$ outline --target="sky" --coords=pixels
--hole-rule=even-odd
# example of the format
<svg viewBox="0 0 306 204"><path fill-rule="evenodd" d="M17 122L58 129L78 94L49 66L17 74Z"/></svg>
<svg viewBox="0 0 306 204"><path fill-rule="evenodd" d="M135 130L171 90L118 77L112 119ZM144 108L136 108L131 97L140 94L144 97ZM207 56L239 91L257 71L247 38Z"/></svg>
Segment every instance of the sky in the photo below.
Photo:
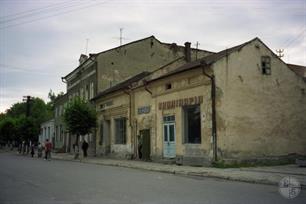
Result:
<svg viewBox="0 0 306 204"><path fill-rule="evenodd" d="M199 41L199 48L216 52L242 43L257 37L264 41L273 51L277 49L284 49L284 55L283 60L288 63L300 64L306 66L306 0L168 0L0 0L0 112L7 110L12 104L22 101L23 96L29 95L47 100L49 91L57 93L66 91L66 86L60 79L77 67L80 54L97 53L114 47L119 46L120 28L123 28L123 44L153 35L162 42L182 44L187 41L191 42L193 47Z"/></svg>

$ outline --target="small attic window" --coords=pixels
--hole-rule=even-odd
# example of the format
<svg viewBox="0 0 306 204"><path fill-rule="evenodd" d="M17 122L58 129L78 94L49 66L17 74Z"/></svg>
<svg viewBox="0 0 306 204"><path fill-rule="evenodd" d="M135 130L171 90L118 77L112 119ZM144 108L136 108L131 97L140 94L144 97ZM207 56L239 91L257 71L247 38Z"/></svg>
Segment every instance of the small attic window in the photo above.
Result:
<svg viewBox="0 0 306 204"><path fill-rule="evenodd" d="M172 84L171 83L167 83L165 86L165 89L168 90L172 88Z"/></svg>
<svg viewBox="0 0 306 204"><path fill-rule="evenodd" d="M261 58L261 62L262 74L265 75L271 75L271 60L270 56L262 56Z"/></svg>

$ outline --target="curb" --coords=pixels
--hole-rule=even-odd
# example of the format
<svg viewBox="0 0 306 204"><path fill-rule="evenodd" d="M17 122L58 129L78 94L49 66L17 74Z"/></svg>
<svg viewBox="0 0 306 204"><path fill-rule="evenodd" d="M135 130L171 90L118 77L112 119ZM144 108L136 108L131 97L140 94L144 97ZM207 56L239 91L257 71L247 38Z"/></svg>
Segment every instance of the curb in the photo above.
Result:
<svg viewBox="0 0 306 204"><path fill-rule="evenodd" d="M255 179L243 177L237 177L229 175L223 175L213 172L200 172L202 173L196 172L189 172L172 169L163 169L148 167L144 167L138 166L119 163L107 163L94 161L86 160L81 160L79 159L77 160L65 158L59 158L53 157L53 159L59 160L72 161L76 162L93 164L107 166L121 167L142 170L157 172L180 175L189 176L206 177L222 179L231 181L235 181L251 183L259 184L272 185L277 185L279 184L278 180L277 182L272 180L264 179ZM302 185L303 190L306 186Z"/></svg>

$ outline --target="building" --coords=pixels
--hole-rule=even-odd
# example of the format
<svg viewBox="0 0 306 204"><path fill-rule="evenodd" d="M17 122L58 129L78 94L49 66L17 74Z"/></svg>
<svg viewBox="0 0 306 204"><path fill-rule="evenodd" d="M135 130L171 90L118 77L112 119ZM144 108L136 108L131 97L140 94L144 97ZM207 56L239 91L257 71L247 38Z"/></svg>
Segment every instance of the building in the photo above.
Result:
<svg viewBox="0 0 306 204"><path fill-rule="evenodd" d="M54 119L50 119L52 120L49 120L41 124L41 131L39 136L38 141L39 142L43 145L47 138L48 140L49 138L49 142L50 141L54 144L55 141L54 134L55 136L54 131Z"/></svg>
<svg viewBox="0 0 306 204"><path fill-rule="evenodd" d="M222 161L231 162L277 160L292 158L299 156L306 156L306 96L305 91L306 87L305 78L295 72L266 46L258 37L245 43L204 57L198 60L173 68L162 67L152 72L144 72L101 92L93 99L98 113L98 124L96 142L96 150L98 155L108 155L116 157L150 159L155 161L172 160L179 164L196 165L208 165L215 161Z"/></svg>
<svg viewBox="0 0 306 204"><path fill-rule="evenodd" d="M210 55L212 52L203 50L193 49L190 47L190 43L186 43L185 46L180 46L174 43L170 44L161 42L152 36L114 48L98 53L87 56L82 54L79 60L79 66L61 79L67 84L67 92L63 98L55 102L55 112L62 110L65 105L70 100L76 97L79 97L87 101L95 97L97 93L114 86L118 83L125 80L129 77L144 71L151 71L159 67L165 67L169 70L198 58ZM62 122L62 114L55 115L55 129L57 126L56 137L64 140L57 142L57 149L63 149L66 151L70 151L75 141L76 136L68 134ZM95 154L95 134L91 134L84 137L89 142L89 153ZM63 131L64 138L60 137ZM63 130L59 130L62 125Z"/></svg>
<svg viewBox="0 0 306 204"><path fill-rule="evenodd" d="M65 152L70 151L70 147L72 143L71 139L72 138L68 137L68 133L66 130L66 128L63 117L64 111L67 104L67 94L65 94L55 99L54 104L57 104L55 105L54 114L54 143L53 141L54 147L55 149L60 152Z"/></svg>

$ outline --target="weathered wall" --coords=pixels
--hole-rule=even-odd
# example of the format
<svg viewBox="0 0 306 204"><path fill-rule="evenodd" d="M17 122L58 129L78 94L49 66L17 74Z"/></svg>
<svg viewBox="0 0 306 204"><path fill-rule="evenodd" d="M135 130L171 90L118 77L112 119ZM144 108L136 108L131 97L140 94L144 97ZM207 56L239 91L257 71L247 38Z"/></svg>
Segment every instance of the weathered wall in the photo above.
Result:
<svg viewBox="0 0 306 204"><path fill-rule="evenodd" d="M175 115L175 127L176 137L175 141L176 145L176 158L180 157L193 160L194 159L201 158L201 160L197 160L197 165L202 165L207 160L209 160L209 154L211 147L210 139L211 137L211 117L210 88L210 82L202 73L200 69L197 69L160 80L149 84L147 88L152 92L152 97L144 88L138 89L135 93L135 112L137 123L137 130L146 129L151 128L151 157L155 160L159 160L163 158L163 116L170 115ZM176 107L164 110L160 110L158 104L163 102L194 97L197 96L203 96L203 101L200 105L201 113L201 144L186 144L183 139L184 137L183 112L182 107ZM137 109L144 106L150 106L151 110L149 114L143 114L141 115L137 114ZM164 89L167 82L172 84L172 88L168 90Z"/></svg>
<svg viewBox="0 0 306 204"><path fill-rule="evenodd" d="M98 91L101 91L127 78L127 77L135 75L143 71L152 71L175 60L184 56L184 47L170 44L161 43L153 37L152 37L119 47L112 50L108 51L102 53L97 56L98 70ZM198 51L198 58L211 54L210 52ZM175 63L180 65L186 63L186 60L181 60ZM196 51L192 48L192 59L195 59L195 55Z"/></svg>
<svg viewBox="0 0 306 204"><path fill-rule="evenodd" d="M285 155L293 153L302 154L306 155L306 93L305 95L306 84L279 59L258 40L254 40L239 51L233 53L214 64L213 67L216 77L217 91L217 110L218 146L220 155L224 158L255 158ZM261 56L266 55L271 56L271 75L263 75L261 68Z"/></svg>
<svg viewBox="0 0 306 204"><path fill-rule="evenodd" d="M129 157L132 153L131 132L129 113L129 96L122 92L118 92L104 97L96 102L96 108L98 116L98 123L97 121L98 126L96 134L97 135L96 140L96 152L98 156L107 154L107 149L109 149L110 156L125 158ZM126 123L126 144L115 144L115 118L125 117L127 118ZM110 122L109 130L108 134L103 134L103 142L100 137L101 133L101 124L106 120ZM104 105L101 110L101 105L108 103L110 105ZM106 141L109 141L109 147L106 143Z"/></svg>

